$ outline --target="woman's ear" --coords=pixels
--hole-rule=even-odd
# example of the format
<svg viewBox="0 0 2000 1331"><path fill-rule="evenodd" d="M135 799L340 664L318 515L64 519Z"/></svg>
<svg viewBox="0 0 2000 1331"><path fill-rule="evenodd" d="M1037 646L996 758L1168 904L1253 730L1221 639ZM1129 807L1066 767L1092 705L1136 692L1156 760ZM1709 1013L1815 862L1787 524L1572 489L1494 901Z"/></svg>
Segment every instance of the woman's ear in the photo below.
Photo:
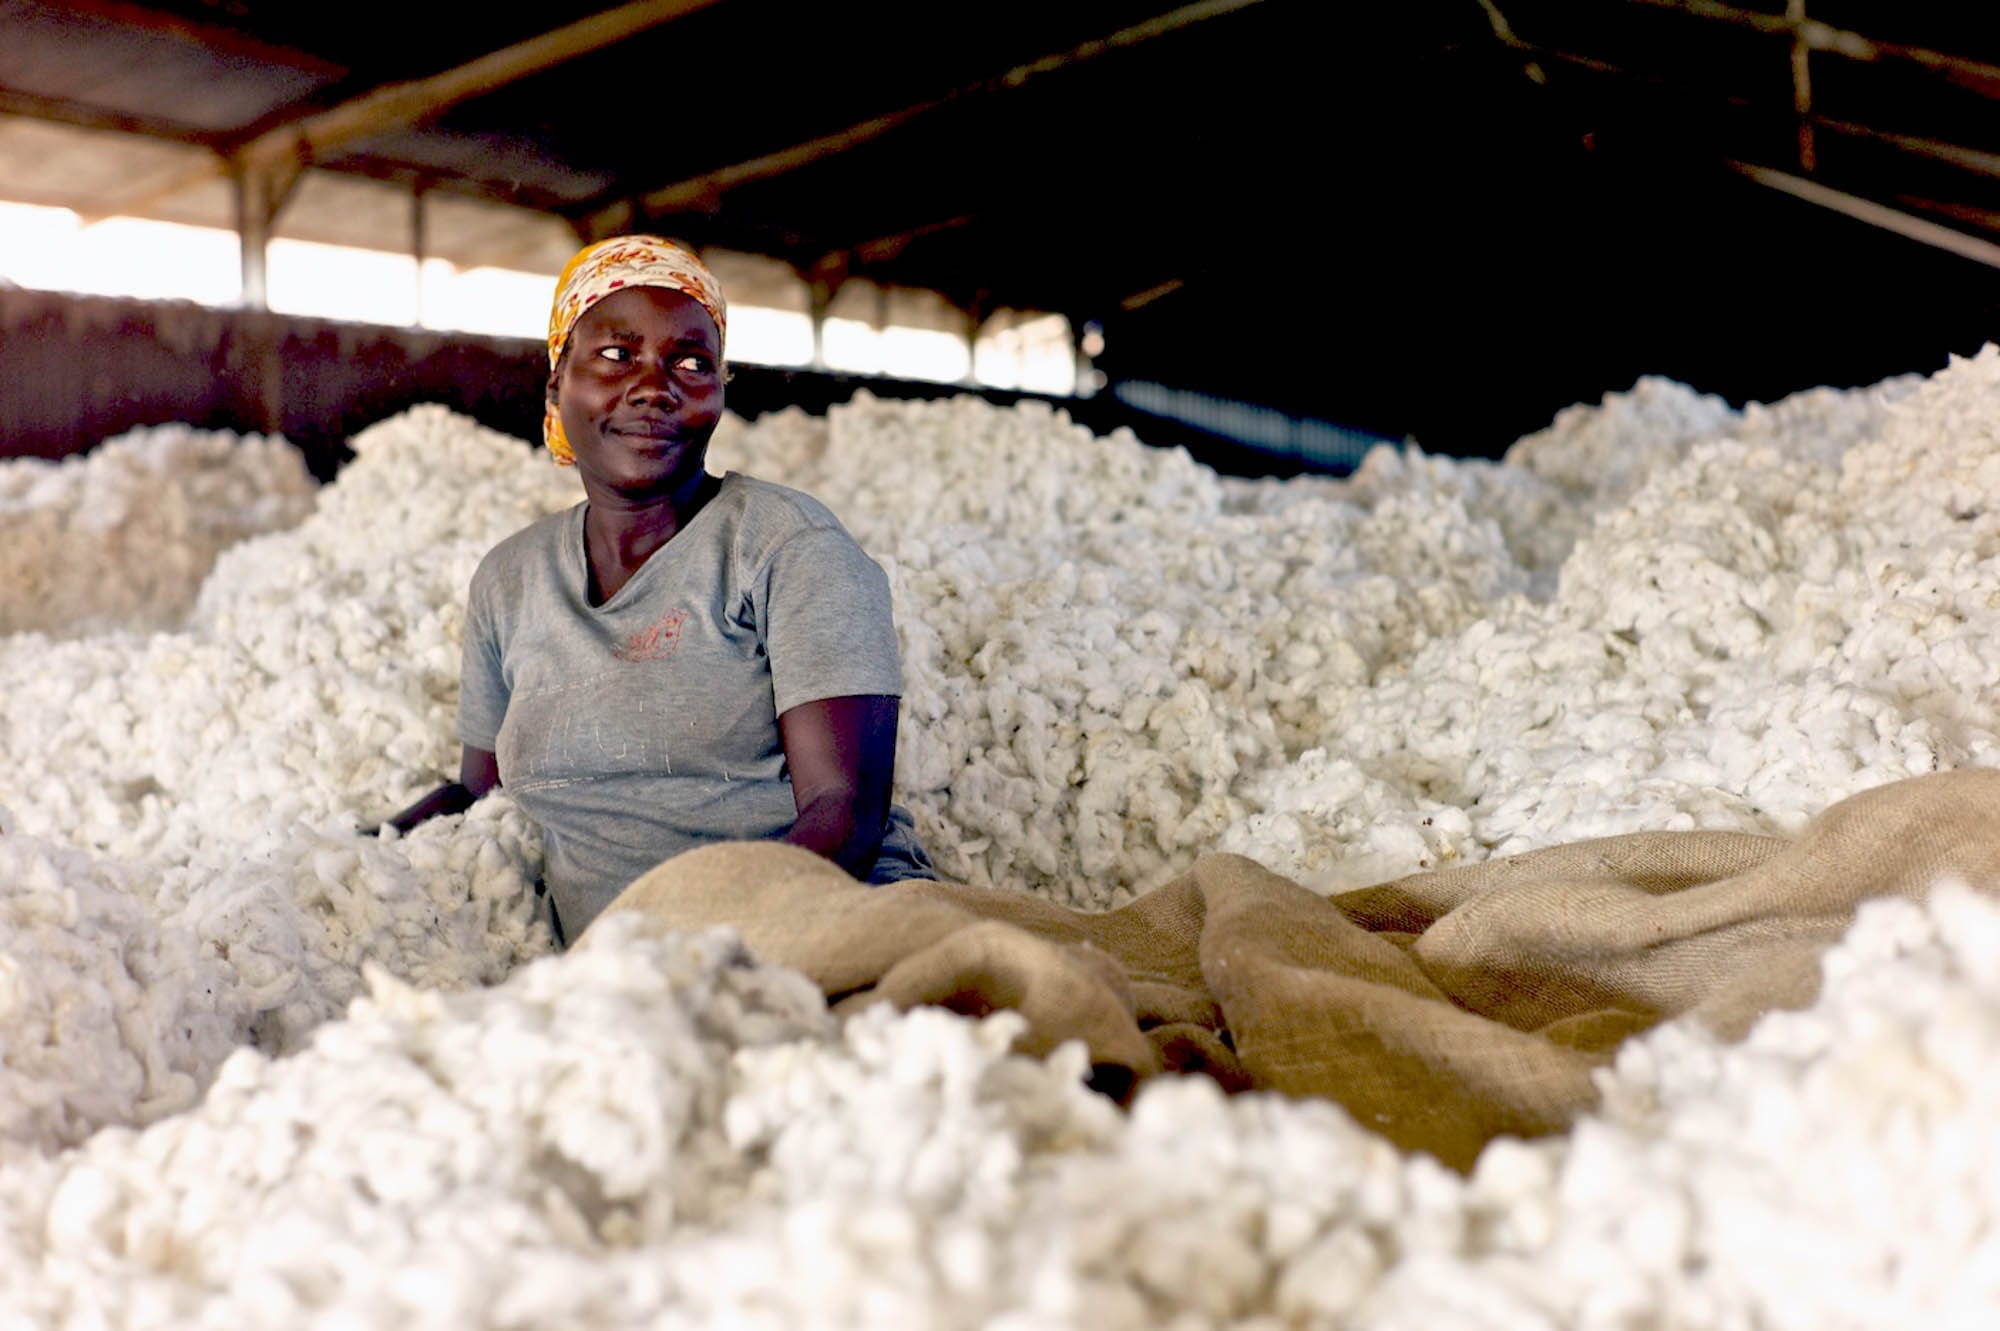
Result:
<svg viewBox="0 0 2000 1331"><path fill-rule="evenodd" d="M559 389L560 365L551 369L545 382L545 402L550 407L559 407Z"/></svg>

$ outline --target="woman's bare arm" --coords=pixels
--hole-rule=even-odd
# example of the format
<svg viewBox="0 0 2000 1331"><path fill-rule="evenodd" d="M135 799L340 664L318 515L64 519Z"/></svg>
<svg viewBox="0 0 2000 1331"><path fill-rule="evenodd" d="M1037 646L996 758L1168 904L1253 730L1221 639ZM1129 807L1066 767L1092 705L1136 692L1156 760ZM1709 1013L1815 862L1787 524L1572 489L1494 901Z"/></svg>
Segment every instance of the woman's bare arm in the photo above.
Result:
<svg viewBox="0 0 2000 1331"><path fill-rule="evenodd" d="M439 786L385 822L382 827L393 827L400 833L407 833L429 819L463 812L479 799L501 784L496 756L493 752L462 745L459 780Z"/></svg>
<svg viewBox="0 0 2000 1331"><path fill-rule="evenodd" d="M899 701L892 695L852 695L798 705L779 716L780 732L799 817L783 839L829 858L856 878L866 879L878 856L885 830L892 789Z"/></svg>

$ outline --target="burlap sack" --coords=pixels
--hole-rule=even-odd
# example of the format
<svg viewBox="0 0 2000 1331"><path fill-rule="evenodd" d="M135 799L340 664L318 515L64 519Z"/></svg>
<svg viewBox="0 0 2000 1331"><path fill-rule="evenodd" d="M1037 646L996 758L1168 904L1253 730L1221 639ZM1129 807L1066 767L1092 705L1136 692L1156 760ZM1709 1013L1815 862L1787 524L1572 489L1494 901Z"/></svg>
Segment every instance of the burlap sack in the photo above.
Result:
<svg viewBox="0 0 2000 1331"><path fill-rule="evenodd" d="M1115 912L1080 913L1029 895L932 882L865 888L819 857L781 844L731 842L671 859L631 885L605 913L639 912L669 930L732 924L761 957L808 974L841 1011L870 1002L941 1004L970 1014L1011 1007L1029 1019L1025 1051L1040 1054L1071 1038L1087 1044L1101 1085L1116 1091L1164 1071L1202 1071L1229 1086L1329 1097L1397 1144L1465 1169L1492 1136L1558 1132L1595 1100L1591 1075L1621 1040L1666 1018L1689 1013L1736 1038L1766 1009L1807 1004L1817 994L1819 958L1869 897L1921 897L1946 875L2000 892L2000 771L1971 770L1912 779L1864 793L1831 808L1797 840L1706 832L1650 833L1584 842L1410 878L1325 899L1237 855L1205 855L1183 876Z"/></svg>

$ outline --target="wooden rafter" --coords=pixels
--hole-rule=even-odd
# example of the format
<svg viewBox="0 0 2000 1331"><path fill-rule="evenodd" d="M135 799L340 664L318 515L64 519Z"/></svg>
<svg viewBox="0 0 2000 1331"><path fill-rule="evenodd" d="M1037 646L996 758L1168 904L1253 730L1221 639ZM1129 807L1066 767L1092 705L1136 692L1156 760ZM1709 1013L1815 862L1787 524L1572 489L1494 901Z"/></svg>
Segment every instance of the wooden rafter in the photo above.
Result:
<svg viewBox="0 0 2000 1331"><path fill-rule="evenodd" d="M2000 245L1829 187L1821 183L1747 163L1731 161L1731 168L1758 184L1930 246L1994 268L2000 268Z"/></svg>
<svg viewBox="0 0 2000 1331"><path fill-rule="evenodd" d="M1809 111L1799 119L1810 131L1876 143L1904 154L1948 164L1966 172L2000 180L2000 154L1923 136L1894 133ZM1552 65L1577 69L1627 82L1693 96L1704 96L1736 109L1756 109L1756 103L1745 97L1677 83L1659 76L1635 71L1597 58L1515 39L1500 42L1509 52Z"/></svg>
<svg viewBox="0 0 2000 1331"><path fill-rule="evenodd" d="M972 225L976 219L972 214L961 214L912 227L896 233L874 237L857 243L850 247L856 259L865 264L879 263L893 260L901 256L913 242L923 238L956 230Z"/></svg>
<svg viewBox="0 0 2000 1331"><path fill-rule="evenodd" d="M2000 235L2000 210L1979 207L1962 203L1934 199L1922 196L1905 194L1897 196L1897 201L1902 207L1921 213L1929 213L1972 225L1993 234Z"/></svg>
<svg viewBox="0 0 2000 1331"><path fill-rule="evenodd" d="M219 148L215 168L191 175L147 196L150 204L223 174L234 182L242 256L244 299L251 307L262 307L264 294L263 251L277 215L308 165L348 144L427 123L456 105L706 7L716 0L635 0L424 78L381 86L333 107L289 119L229 148Z"/></svg>
<svg viewBox="0 0 2000 1331"><path fill-rule="evenodd" d="M439 175L430 169L414 167L365 153L355 153L342 157L339 168L342 175L362 177L408 190L421 181L427 191L483 201L502 201L546 213L559 214L564 206L575 201L570 197L528 186L517 180L500 178L498 171L489 176Z"/></svg>
<svg viewBox="0 0 2000 1331"><path fill-rule="evenodd" d="M456 105L709 6L716 0L636 0L490 53L449 70L420 79L385 85L338 105L268 129L233 150L231 158L245 169L265 169L301 157L311 161L353 142L424 124Z"/></svg>
<svg viewBox="0 0 2000 1331"><path fill-rule="evenodd" d="M1635 4L1679 12L1698 18L1776 35L1788 35L1808 49L1833 53L1858 61L1894 61L1916 64L1944 75L1953 82L1987 97L2000 99L2000 66L1922 47L1878 40L1804 16L1803 5L1789 4L1784 15L1747 10L1716 0L1631 0Z"/></svg>
<svg viewBox="0 0 2000 1331"><path fill-rule="evenodd" d="M927 114L967 98L1016 88L1040 76L1204 22L1248 8L1261 0L1202 0L1099 38L1016 67L995 76L952 89L939 96L767 154L645 192L633 204L622 201L591 212L581 220L579 229L587 234L606 235L637 220L634 215L655 216L697 210L713 210L724 192L752 182L772 178L880 138Z"/></svg>
<svg viewBox="0 0 2000 1331"><path fill-rule="evenodd" d="M89 130L107 131L205 147L212 146L209 137L182 125L156 118L84 106L67 100L0 88L0 114L9 114Z"/></svg>
<svg viewBox="0 0 2000 1331"><path fill-rule="evenodd" d="M1136 311L1182 289L1186 284L1184 279L1177 277L1168 279L1142 291L1132 293L1119 301L1119 307L1126 312Z"/></svg>
<svg viewBox="0 0 2000 1331"><path fill-rule="evenodd" d="M1821 129L1845 137L1879 144L1906 154L1949 165L1967 173L2000 180L2000 154L1924 137L1894 133L1834 118L1815 116L1812 122Z"/></svg>
<svg viewBox="0 0 2000 1331"><path fill-rule="evenodd" d="M1632 84L1691 94L1698 92L1737 108L1751 108L1754 104L1747 98L1710 89L1697 89L1654 74L1640 72L1588 55L1531 42L1510 35L1497 40L1497 44L1512 53L1526 58L1539 69L1541 62L1607 76ZM1534 80L1538 83L1546 82L1546 76Z"/></svg>
<svg viewBox="0 0 2000 1331"><path fill-rule="evenodd" d="M1800 162L1809 170L1817 164L1817 133L1824 132L1881 145L1901 153L1940 162L1989 179L2000 179L2000 154L1916 136L1891 133L1814 113L1802 64L1806 43L1797 39L1809 25L1802 0L1788 0L1788 17L1749 15L1743 21L1763 31L1794 33L1792 113L1798 125ZM2000 245L1875 201L1834 188L1820 181L1725 157L1728 167L1759 185L1988 266L2000 267ZM1642 75L1593 57L1533 44L1516 36L1490 0L1484 0L1497 45L1516 56L1688 94L1698 91L1654 75ZM1717 17L1730 8L1703 0L1635 0L1641 3ZM1977 225L1989 225L1992 214L1968 208L1950 209L1925 201L1934 210ZM1745 97L1708 92L1734 108L1755 108Z"/></svg>
<svg viewBox="0 0 2000 1331"><path fill-rule="evenodd" d="M1812 114L1812 100L1810 66L1811 47L1799 31L1805 22L1805 0L1787 0L1786 18L1794 24L1790 61L1799 168L1809 175L1817 166L1817 151Z"/></svg>
<svg viewBox="0 0 2000 1331"><path fill-rule="evenodd" d="M595 51L708 6L716 0L635 0L421 79L385 85L327 109L296 115L237 144L213 143L219 155L214 165L150 192L139 203L147 206L220 177L261 176L274 183L269 193L280 203L304 167L360 140L420 126L465 101Z"/></svg>
<svg viewBox="0 0 2000 1331"><path fill-rule="evenodd" d="M346 72L339 67L298 50L266 42L232 27L199 21L153 7L120 0L66 0L61 9L69 20L96 20L116 28L176 39L190 46L249 64L281 65L330 79Z"/></svg>

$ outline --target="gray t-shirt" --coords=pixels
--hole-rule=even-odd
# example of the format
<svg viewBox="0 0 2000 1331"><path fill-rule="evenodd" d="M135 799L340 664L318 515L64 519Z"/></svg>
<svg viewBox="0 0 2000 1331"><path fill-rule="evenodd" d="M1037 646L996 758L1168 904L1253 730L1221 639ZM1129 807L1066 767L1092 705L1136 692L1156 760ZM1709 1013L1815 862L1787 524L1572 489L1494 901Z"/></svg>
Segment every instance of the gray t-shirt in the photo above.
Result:
<svg viewBox="0 0 2000 1331"><path fill-rule="evenodd" d="M715 497L601 606L590 606L583 526L587 503L543 519L504 540L483 559L472 580L464 641L459 731L464 744L496 752L503 784L545 831L545 879L567 936L574 939L623 887L664 859L709 841L779 838L798 816L776 718L794 706L829 697L902 693L888 579L825 507L799 491L730 472ZM906 814L895 809L874 878L879 881L928 873Z"/></svg>

